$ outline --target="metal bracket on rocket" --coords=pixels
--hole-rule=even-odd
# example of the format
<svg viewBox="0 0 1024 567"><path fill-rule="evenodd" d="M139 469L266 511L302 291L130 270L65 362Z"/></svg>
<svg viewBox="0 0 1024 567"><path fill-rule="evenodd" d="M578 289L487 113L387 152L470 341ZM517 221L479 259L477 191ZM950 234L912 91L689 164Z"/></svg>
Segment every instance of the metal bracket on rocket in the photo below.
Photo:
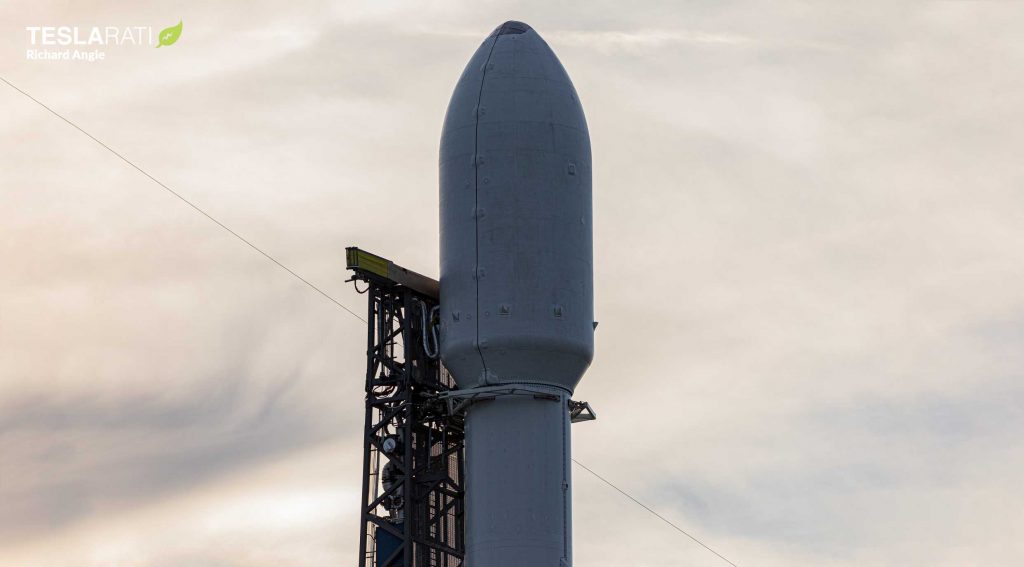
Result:
<svg viewBox="0 0 1024 567"><path fill-rule="evenodd" d="M455 415L463 412L472 404L482 402L491 401L500 396L531 396L536 399L548 400L557 402L560 398L549 391L534 389L527 386L492 386L461 390L453 390L441 393L437 397L446 403L449 415ZM588 402L569 399L568 404L571 422L576 423L595 420L597 419L596 413Z"/></svg>
<svg viewBox="0 0 1024 567"><path fill-rule="evenodd" d="M570 419L572 423L596 420L597 416L593 409L587 401L579 401L569 400Z"/></svg>
<svg viewBox="0 0 1024 567"><path fill-rule="evenodd" d="M461 390L452 390L437 395L447 403L449 414L456 414L462 412L469 406L475 403L493 400L500 396L531 396L537 399L559 401L559 396L553 394L548 391L531 388L527 386L491 386Z"/></svg>

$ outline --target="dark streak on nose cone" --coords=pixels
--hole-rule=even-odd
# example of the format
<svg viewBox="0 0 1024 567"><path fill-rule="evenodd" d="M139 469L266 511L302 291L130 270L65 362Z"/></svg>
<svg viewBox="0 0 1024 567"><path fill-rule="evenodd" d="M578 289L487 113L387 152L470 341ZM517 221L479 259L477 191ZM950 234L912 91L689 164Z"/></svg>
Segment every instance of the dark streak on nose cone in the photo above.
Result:
<svg viewBox="0 0 1024 567"><path fill-rule="evenodd" d="M571 494L568 398L593 359L593 307L591 157L587 124L572 82L556 56L536 31L522 22L510 21L498 26L475 52L455 88L445 117L440 153L442 359L463 390L509 385L529 388L534 394L499 397L469 406L466 424L466 477L467 567L571 566Z"/></svg>
<svg viewBox="0 0 1024 567"><path fill-rule="evenodd" d="M492 37L509 34L520 34L533 30L528 24L517 21L507 21L495 29L489 37Z"/></svg>

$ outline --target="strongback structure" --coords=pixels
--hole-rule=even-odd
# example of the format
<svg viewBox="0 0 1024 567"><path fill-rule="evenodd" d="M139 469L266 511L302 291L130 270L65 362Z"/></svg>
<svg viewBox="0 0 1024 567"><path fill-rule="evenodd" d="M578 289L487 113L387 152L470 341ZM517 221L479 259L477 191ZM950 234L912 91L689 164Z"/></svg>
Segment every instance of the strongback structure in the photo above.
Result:
<svg viewBox="0 0 1024 567"><path fill-rule="evenodd" d="M361 281L368 299L367 367L359 567L456 567L462 565L464 554L464 449L463 416L439 396L454 388L454 382L437 359L438 338L432 320L437 314L437 282L354 247L347 250L347 263L358 286Z"/></svg>
<svg viewBox="0 0 1024 567"><path fill-rule="evenodd" d="M454 91L445 118L440 147L440 283L355 248L348 249L348 265L368 295L366 410L360 566L572 567L572 543L570 422L595 418L588 404L569 399L594 355L591 158L588 128L576 91L557 57L533 29L520 22L505 22L486 38L466 67Z"/></svg>

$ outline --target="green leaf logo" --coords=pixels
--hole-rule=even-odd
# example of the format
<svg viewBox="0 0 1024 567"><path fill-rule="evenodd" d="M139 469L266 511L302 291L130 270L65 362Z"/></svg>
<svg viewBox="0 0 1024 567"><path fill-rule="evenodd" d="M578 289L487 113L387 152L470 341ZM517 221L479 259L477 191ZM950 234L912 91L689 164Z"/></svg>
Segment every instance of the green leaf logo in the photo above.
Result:
<svg viewBox="0 0 1024 567"><path fill-rule="evenodd" d="M175 43L179 39L183 25L181 21L175 26L169 27L161 31L158 37L159 44L156 47L158 48L162 46L169 46Z"/></svg>

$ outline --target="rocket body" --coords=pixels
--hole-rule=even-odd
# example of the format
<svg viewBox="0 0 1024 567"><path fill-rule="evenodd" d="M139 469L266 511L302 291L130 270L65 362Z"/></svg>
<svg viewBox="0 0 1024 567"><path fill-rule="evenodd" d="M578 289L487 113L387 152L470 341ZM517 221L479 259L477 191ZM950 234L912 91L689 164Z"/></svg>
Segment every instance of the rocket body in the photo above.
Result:
<svg viewBox="0 0 1024 567"><path fill-rule="evenodd" d="M462 390L515 384L543 395L505 395L469 406L466 425L466 508L467 567L571 566L571 497L568 399L592 360L594 351L591 157L588 127L575 88L555 54L532 28L519 22L505 22L486 38L466 67L454 91L445 118L440 151L441 262L441 357Z"/></svg>

